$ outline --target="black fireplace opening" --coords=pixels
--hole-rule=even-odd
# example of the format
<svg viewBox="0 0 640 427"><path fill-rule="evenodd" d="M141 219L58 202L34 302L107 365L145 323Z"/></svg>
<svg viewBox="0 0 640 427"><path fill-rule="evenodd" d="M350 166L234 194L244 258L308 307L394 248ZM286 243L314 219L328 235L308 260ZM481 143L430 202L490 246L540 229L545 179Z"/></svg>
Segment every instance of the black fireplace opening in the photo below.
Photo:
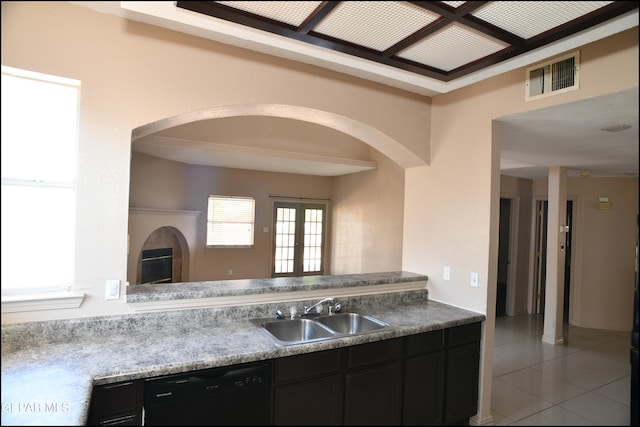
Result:
<svg viewBox="0 0 640 427"><path fill-rule="evenodd" d="M160 249L142 250L141 275L141 283L145 284L168 283L172 283L173 248L162 248Z"/></svg>

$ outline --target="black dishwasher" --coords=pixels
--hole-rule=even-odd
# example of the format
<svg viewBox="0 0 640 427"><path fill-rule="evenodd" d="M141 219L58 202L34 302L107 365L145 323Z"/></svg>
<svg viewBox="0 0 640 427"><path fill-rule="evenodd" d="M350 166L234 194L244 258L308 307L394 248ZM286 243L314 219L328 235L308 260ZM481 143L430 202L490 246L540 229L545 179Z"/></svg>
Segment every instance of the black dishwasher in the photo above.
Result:
<svg viewBox="0 0 640 427"><path fill-rule="evenodd" d="M271 424L271 362L261 362L227 367L210 369L148 379L144 385L144 425L266 425Z"/></svg>

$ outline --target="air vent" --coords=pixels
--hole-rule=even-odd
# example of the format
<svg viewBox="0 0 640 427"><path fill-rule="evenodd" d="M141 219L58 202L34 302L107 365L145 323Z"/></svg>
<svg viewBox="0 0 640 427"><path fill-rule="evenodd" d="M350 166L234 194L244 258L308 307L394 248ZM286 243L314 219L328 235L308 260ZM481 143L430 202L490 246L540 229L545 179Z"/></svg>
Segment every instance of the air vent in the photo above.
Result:
<svg viewBox="0 0 640 427"><path fill-rule="evenodd" d="M527 68L526 73L526 99L527 101L578 89L579 85L579 51L574 53L558 58L550 62L540 64Z"/></svg>

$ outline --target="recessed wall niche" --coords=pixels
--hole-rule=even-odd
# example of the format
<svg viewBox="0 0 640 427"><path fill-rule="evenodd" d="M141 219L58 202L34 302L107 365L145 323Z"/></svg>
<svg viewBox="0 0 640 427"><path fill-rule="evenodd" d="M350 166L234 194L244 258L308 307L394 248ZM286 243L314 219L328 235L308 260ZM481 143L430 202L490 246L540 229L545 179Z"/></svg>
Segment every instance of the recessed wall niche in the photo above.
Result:
<svg viewBox="0 0 640 427"><path fill-rule="evenodd" d="M129 209L129 248L127 262L127 282L133 286L141 283L141 259L143 250L171 247L174 258L181 260L180 269L176 264L172 264L172 269L175 276L171 282L187 282L193 279L193 267L190 261L190 251L197 243L197 231L198 217L202 212L133 207ZM181 254L176 254L178 246Z"/></svg>
<svg viewBox="0 0 640 427"><path fill-rule="evenodd" d="M156 250L167 249L171 249L172 257L172 271L171 282L174 283L184 281L182 276L183 258L183 241L185 240L180 231L173 227L165 226L153 231L146 240L138 256L136 279L135 284L142 284L142 263L143 253Z"/></svg>

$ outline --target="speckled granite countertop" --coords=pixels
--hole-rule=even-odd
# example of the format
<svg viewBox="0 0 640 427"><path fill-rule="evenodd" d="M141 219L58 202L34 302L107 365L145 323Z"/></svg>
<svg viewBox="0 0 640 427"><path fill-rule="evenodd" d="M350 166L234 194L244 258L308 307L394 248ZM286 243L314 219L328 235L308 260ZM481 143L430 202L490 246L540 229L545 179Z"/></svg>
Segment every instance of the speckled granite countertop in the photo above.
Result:
<svg viewBox="0 0 640 427"><path fill-rule="evenodd" d="M294 291L345 288L420 281L426 281L428 276L402 271L374 273L335 275L325 275L294 277L287 277L256 279L244 279L179 283L134 285L127 288L127 303L133 303L215 297L282 293Z"/></svg>
<svg viewBox="0 0 640 427"><path fill-rule="evenodd" d="M428 291L422 290L339 299L345 310L370 314L392 325L392 329L361 335L295 346L278 346L252 323L249 319L272 316L277 308L288 307L292 303L184 310L57 321L28 323L2 326L2 425L84 425L87 419L92 387L96 385L237 364L347 346L407 335L486 320L482 314L428 300ZM299 307L316 301L299 301Z"/></svg>

